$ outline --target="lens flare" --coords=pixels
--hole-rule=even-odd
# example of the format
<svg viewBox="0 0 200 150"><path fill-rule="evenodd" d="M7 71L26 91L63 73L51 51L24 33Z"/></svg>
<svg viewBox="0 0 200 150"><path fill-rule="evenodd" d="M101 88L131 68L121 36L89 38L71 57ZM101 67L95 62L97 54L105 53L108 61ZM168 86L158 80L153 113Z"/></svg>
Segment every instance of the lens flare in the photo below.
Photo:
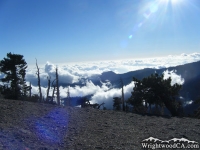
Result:
<svg viewBox="0 0 200 150"><path fill-rule="evenodd" d="M172 34L170 35L174 35L178 33L182 30L180 27L184 19L186 12L186 10L191 12L193 11L198 12L196 11L200 12L200 8L195 4L195 0L153 0L149 1L145 0L147 1L141 1L141 4L138 10L138 16L134 22L129 34L126 38L130 39L128 40L122 40L120 44L121 48L127 48L129 41L137 39L135 37L141 33L143 34L147 31L148 32L152 32L156 30L154 29L159 29L161 32L163 27L164 30L164 27L168 25L169 29L169 30Z"/></svg>

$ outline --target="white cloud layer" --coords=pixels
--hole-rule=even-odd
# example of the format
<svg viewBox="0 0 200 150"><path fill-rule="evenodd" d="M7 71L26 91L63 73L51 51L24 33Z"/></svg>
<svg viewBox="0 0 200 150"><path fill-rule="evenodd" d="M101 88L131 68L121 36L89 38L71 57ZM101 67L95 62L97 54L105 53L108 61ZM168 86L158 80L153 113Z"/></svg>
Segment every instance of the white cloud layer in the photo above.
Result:
<svg viewBox="0 0 200 150"><path fill-rule="evenodd" d="M112 86L110 82L108 81L105 83L101 82L101 86L97 85L96 85L89 80L86 80L86 82L84 86L80 87L81 86L69 87L70 95L72 97L80 96L93 95L91 98L91 103L98 103L100 104L104 102L105 104L104 106L109 109L112 109L113 103L113 97L121 97L122 89L120 88L112 88ZM168 78L171 77L172 81L172 85L176 83L181 84L185 83L184 82L184 79L183 79L173 71L169 72L167 69L164 73L164 78ZM124 87L124 95L126 101L129 97L130 97L134 87L134 82L131 82L131 83L125 86ZM60 96L63 97L67 97L67 95L68 87L62 87L61 85L60 90ZM34 86L33 85L32 93L38 93L38 87ZM46 95L46 90L47 88L42 87L42 91L43 95ZM51 88L50 93L52 93L52 89Z"/></svg>
<svg viewBox="0 0 200 150"><path fill-rule="evenodd" d="M113 97L117 96L121 97L121 89L116 88L112 88L112 86L109 81L105 83L101 83L101 85L95 85L90 79L96 76L101 74L106 71L113 71L120 74L136 70L147 68L165 68L173 66L182 65L188 63L194 62L200 60L200 53L194 53L190 54L182 54L178 56L170 56L159 58L137 59L124 60L112 61L105 61L93 62L70 64L57 64L59 77L59 82L66 83L76 83L84 78L85 78L85 82L84 86L77 85L73 87L70 87L70 96L83 96L93 94L91 103L100 103L105 102L105 106L112 109ZM48 62L44 66L39 65L40 69L40 75L42 88L42 92L46 97L47 81L47 76L51 76L51 81L55 79L55 71L56 65L52 63ZM32 83L32 93L37 95L38 91L37 82L36 67L34 68L30 68L27 70L26 79L27 81ZM172 84L178 83L183 85L184 81L175 71L169 72L167 69L164 73L165 78L172 77ZM131 92L134 86L133 82L124 87L125 100L126 99L131 96ZM67 97L67 87L60 87L60 93L61 97ZM50 94L50 96L52 92L52 88Z"/></svg>
<svg viewBox="0 0 200 150"><path fill-rule="evenodd" d="M90 81L86 81L85 87L84 85L83 87L77 86L73 87L69 87L70 95L72 97L80 96L84 96L92 94L91 103L98 103L100 104L104 102L105 104L104 106L110 109L112 109L113 101L113 97L121 97L122 90L119 88L112 88L110 89L111 86L109 82L105 83L101 83L103 84L101 86L95 85ZM134 84L132 81L131 83L125 86L124 87L124 94L125 100L129 98L131 95L131 91L133 91ZM68 87L62 87L61 85L60 90L60 96L63 97L67 97L67 95ZM32 92L33 94L37 94L38 92L38 88L37 86L33 86L32 88ZM42 87L42 92L43 96L46 96L46 90L47 88ZM52 88L50 91L50 96L52 93Z"/></svg>
<svg viewBox="0 0 200 150"><path fill-rule="evenodd" d="M101 86L96 85L91 82L93 81L87 80L84 86L80 87L81 86L69 87L70 95L72 97L80 96L93 95L91 99L91 103L98 103L100 104L104 102L105 104L104 106L109 109L112 109L113 101L113 97L121 97L122 89L120 88L112 88L112 86L110 82L108 81L105 83L101 82ZM171 77L172 79L172 85L176 83L181 84L185 83L184 82L184 80L174 72L173 71L169 72L167 69L164 73L164 78L168 78ZM130 97L134 87L134 82L131 82L131 83L125 86L124 87L124 95L126 101L129 97ZM68 89L67 87L62 87L61 85L60 90L60 96L63 97L67 97L67 93ZM38 87L34 86L33 87L32 92L34 93L38 93ZM47 88L42 87L42 91L43 95L46 95L46 90ZM50 93L52 93L52 89L51 88Z"/></svg>
<svg viewBox="0 0 200 150"><path fill-rule="evenodd" d="M154 58L142 59L134 59L113 61L109 61L89 62L72 64L58 64L59 81L63 83L75 83L84 78L86 79L85 84L83 87L77 85L69 88L70 92L70 96L83 96L93 94L91 102L94 103L101 103L105 102L105 106L108 108L112 108L113 101L113 97L117 96L121 97L121 89L116 88L112 88L112 86L109 81L107 83L103 83L99 86L94 84L90 79L91 78L102 73L106 71L113 71L116 73L125 73L129 71L132 71L140 69L149 68L165 68L184 64L194 62L200 60L200 53L193 53L191 54L182 54L178 56L171 56ZM51 80L55 79L55 71L56 65L52 63L48 62L43 66L39 66L41 75L40 74L41 79L42 91L43 95L46 95L47 76L51 76ZM26 77L27 81L32 81L33 85L32 93L38 93L37 80L36 72L36 68L32 68L27 71ZM172 85L176 83L180 84L184 84L184 80L180 76L176 74L176 71L170 71L170 73L167 69L164 73L165 78L172 77ZM131 96L131 92L134 86L133 82L124 87L124 91L125 99ZM67 87L60 87L60 93L61 97L67 97ZM52 88L49 93L52 94Z"/></svg>
<svg viewBox="0 0 200 150"><path fill-rule="evenodd" d="M106 90L101 90L93 95L92 100L91 102L94 103L98 103L100 104L104 102L105 103L105 107L109 109L112 109L113 107L112 108L113 104L113 97L121 97L122 91L122 89L117 88L113 88L113 89L105 91ZM132 82L126 86L124 86L124 97L126 101L131 95L131 91L133 91L134 83L135 82Z"/></svg>
<svg viewBox="0 0 200 150"><path fill-rule="evenodd" d="M170 56L164 57L151 58L141 59L117 60L118 61L107 61L89 62L81 63L61 64L57 64L58 66L58 71L61 83L75 83L82 79L83 78L91 78L95 76L95 75L99 75L107 71L112 71L120 74L125 73L131 71L147 68L165 68L174 66L181 65L188 63L195 62L200 60L200 53L194 53L190 54L183 54L176 56L168 55ZM52 64L54 63L47 62L43 67L39 65L40 69L41 84L44 86L47 85L47 76L51 76L52 81L55 77L55 71L56 65ZM36 66L35 68L30 68L28 69L26 77L27 81L32 81L32 82L35 86L37 82L36 70Z"/></svg>

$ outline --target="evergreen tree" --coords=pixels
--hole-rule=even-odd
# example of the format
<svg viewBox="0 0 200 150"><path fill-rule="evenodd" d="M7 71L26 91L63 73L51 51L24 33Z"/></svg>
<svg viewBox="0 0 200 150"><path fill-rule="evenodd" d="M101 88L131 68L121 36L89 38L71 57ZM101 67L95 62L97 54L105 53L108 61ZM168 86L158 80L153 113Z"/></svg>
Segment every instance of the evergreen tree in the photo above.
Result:
<svg viewBox="0 0 200 150"><path fill-rule="evenodd" d="M0 61L0 73L1 71L4 75L5 73L5 77L0 80L4 83L6 83L10 86L4 86L3 93L1 94L4 94L5 98L12 99L18 99L25 94L25 77L27 65L26 61L23 59L23 55L8 53L7 52L7 57Z"/></svg>
<svg viewBox="0 0 200 150"><path fill-rule="evenodd" d="M121 110L122 101L121 98L117 97L114 97L113 100L113 106L114 110Z"/></svg>
<svg viewBox="0 0 200 150"><path fill-rule="evenodd" d="M76 102L76 105L81 105L81 109L82 108L90 106L90 102L88 98L85 96L83 97L79 97Z"/></svg>
<svg viewBox="0 0 200 150"><path fill-rule="evenodd" d="M178 110L180 110L181 104L176 101L176 97L177 97L182 86L177 84L171 85L171 78L165 79L163 74L159 76L157 73L155 74L153 74L150 76L141 80L139 80L135 78L133 78L134 83L135 81L135 86L133 90L131 98L129 98L128 103L134 106L135 107L140 107L144 105L145 105L146 108L151 106L152 105L163 107L164 106L169 110L172 116L176 116L180 115Z"/></svg>

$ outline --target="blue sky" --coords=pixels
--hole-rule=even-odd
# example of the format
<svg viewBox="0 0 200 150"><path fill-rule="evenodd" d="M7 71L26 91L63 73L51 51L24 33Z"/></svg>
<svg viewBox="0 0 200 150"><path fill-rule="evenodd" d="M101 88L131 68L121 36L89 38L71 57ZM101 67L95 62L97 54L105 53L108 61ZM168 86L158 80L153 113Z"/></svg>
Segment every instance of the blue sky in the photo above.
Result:
<svg viewBox="0 0 200 150"><path fill-rule="evenodd" d="M109 0L35 0L0 0L0 52L1 60L9 52L24 55L27 62L30 65L35 63L35 58L37 58L39 63L45 63L47 60L55 63L61 63L104 60L130 59L150 57L157 57L171 55L178 55L182 53L189 53L200 52L200 0Z"/></svg>

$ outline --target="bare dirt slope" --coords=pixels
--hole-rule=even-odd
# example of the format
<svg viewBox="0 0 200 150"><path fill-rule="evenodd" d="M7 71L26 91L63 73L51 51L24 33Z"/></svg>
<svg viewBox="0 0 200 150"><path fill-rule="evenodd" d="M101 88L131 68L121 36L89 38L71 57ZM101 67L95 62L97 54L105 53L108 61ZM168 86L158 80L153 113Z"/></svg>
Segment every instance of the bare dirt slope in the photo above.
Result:
<svg viewBox="0 0 200 150"><path fill-rule="evenodd" d="M100 110L89 108L76 108L57 106L46 104L35 103L11 100L6 100L0 99L0 149L7 150L56 150L54 149L64 150L71 149L69 150L78 149L90 150L97 149L125 149L129 150L136 149L142 149L141 145L141 141L149 137L154 137L163 140L168 140L174 138L179 138L183 137L200 143L200 119L182 118L168 118L152 116L145 116L129 113L118 112L106 110Z"/></svg>

